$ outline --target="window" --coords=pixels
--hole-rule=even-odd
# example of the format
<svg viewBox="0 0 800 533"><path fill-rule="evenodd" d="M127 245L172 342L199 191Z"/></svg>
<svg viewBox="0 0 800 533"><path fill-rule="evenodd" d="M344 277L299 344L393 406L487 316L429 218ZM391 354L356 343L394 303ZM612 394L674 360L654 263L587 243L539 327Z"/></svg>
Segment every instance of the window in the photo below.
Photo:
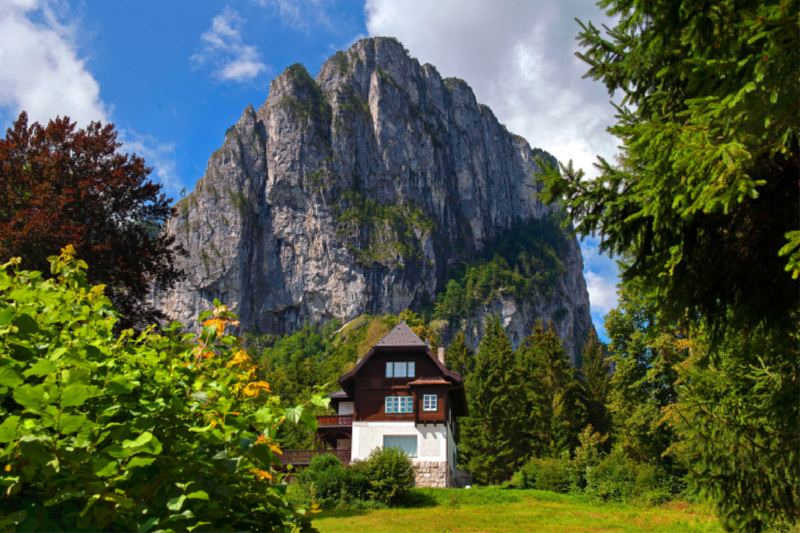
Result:
<svg viewBox="0 0 800 533"><path fill-rule="evenodd" d="M411 361L412 362L386 362L386 378L396 378L415 377L415 362Z"/></svg>
<svg viewBox="0 0 800 533"><path fill-rule="evenodd" d="M385 398L385 413L413 413L413 398L410 396L391 396Z"/></svg>
<svg viewBox="0 0 800 533"><path fill-rule="evenodd" d="M437 411L437 395L433 394L429 395L427 394L423 396L423 411Z"/></svg>
<svg viewBox="0 0 800 533"><path fill-rule="evenodd" d="M384 448L391 447L395 447L400 448L404 453L410 457L417 457L417 436L384 436Z"/></svg>

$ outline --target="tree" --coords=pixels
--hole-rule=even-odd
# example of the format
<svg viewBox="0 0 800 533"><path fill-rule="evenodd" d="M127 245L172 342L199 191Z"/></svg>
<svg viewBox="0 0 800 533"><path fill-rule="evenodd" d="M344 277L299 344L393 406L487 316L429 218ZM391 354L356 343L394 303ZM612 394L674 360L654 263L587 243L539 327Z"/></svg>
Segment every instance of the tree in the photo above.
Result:
<svg viewBox="0 0 800 533"><path fill-rule="evenodd" d="M749 0L668 1L602 0L599 5L618 21L606 40L592 24L582 25L581 45L589 49L577 55L591 66L586 75L603 82L611 93L620 89L625 95L614 125L608 130L622 141L619 165L613 166L601 157L597 166L601 174L596 180L581 180L583 173L562 165L563 175L551 165L545 175L544 201L564 200L579 234L597 233L603 236L601 250L632 259L620 272L623 283L635 281L652 293L658 312L668 319L703 316L715 330L726 324L755 328L764 320L782 327L796 327L796 313L800 305L800 172L798 168L800 108L800 55L798 2Z"/></svg>
<svg viewBox="0 0 800 533"><path fill-rule="evenodd" d="M538 456L546 455L559 456L564 452L569 452L578 445L578 436L584 425L585 415L580 401L581 395L581 383L575 379L575 372L571 365L567 354L555 329L551 323L546 330L539 319L534 326L533 332L520 347L518 356L523 392L526 402L525 411L526 443L529 453Z"/></svg>
<svg viewBox="0 0 800 533"><path fill-rule="evenodd" d="M151 171L140 157L115 152L120 147L113 126L94 122L85 129L77 129L68 117L58 118L44 126L37 123L29 126L26 113L22 112L0 143L0 261L21 256L24 268L39 270L49 276L48 258L67 245L73 245L78 257L90 260L93 268L88 272L90 284L103 284L116 309L123 315L117 327L144 327L166 317L149 302L149 295L153 287L169 289L184 276L173 266L175 255L184 253L183 248L174 246L174 238L159 233L160 226L170 215L170 202L161 191L162 186L147 179Z"/></svg>
<svg viewBox="0 0 800 533"><path fill-rule="evenodd" d="M763 438L756 421L789 418L787 440L796 444L800 439L798 412L766 400L765 392L779 384L796 383L799 363L795 336L800 315L800 162L800 44L800 6L797 2L742 0L669 1L603 0L598 4L618 22L605 39L590 22L580 34L586 52L578 55L591 66L586 75L602 81L610 91L624 91L616 123L608 130L622 140L621 153L615 166L600 158L598 179L587 181L569 164L544 172L544 201L564 201L578 234L598 233L603 236L601 250L627 258L620 270L623 288L637 291L646 300L656 324L668 327L658 339L668 343L659 349L652 339L644 343L655 353L687 349L696 341L707 346L708 358L687 363L687 374L705 385L694 389L682 388L671 412L685 417L669 422L683 437L672 449L687 465L698 465L692 477L700 487L719 496L717 506L729 527L756 530L782 520L794 525L799 517L785 496L797 489L796 458L786 446L770 450L771 459L763 461L757 448L732 443ZM719 397L728 369L744 369L754 362L749 347L777 345L771 365L762 360L747 385ZM760 465L764 470L743 484L740 473L730 468L732 455L740 462ZM685 439L708 435L713 427L720 443L693 447ZM705 405L703 398L717 398L724 405L737 405L736 417L724 416L717 404ZM662 393L674 385L663 368L667 380ZM731 344L744 343L736 349L727 349Z"/></svg>
<svg viewBox="0 0 800 533"><path fill-rule="evenodd" d="M469 417L461 418L461 454L477 483L498 483L509 480L523 455L520 433L521 410L519 378L514 352L498 316L490 315L487 319L475 362L475 369L466 383Z"/></svg>
<svg viewBox="0 0 800 533"><path fill-rule="evenodd" d="M612 416L614 438L628 456L640 462L658 464L674 469L674 457L663 455L678 438L670 425L662 423L665 408L677 402L679 397L674 385L678 377L676 366L684 360L688 354L686 335L676 333L677 325L659 321L651 302L632 290L624 289L619 292L618 307L609 312L605 320L605 328L609 341L608 347L615 370L611 378L607 404Z"/></svg>
<svg viewBox="0 0 800 533"><path fill-rule="evenodd" d="M698 328L691 337L691 356L677 367L678 380L676 387L680 400L666 409L666 420L680 438L673 443L670 453L689 472L690 478L715 497L725 528L752 531L769 529L790 531L797 521L800 502L800 436L798 430L800 403L798 399L800 336L797 331L785 334L761 330L729 335L721 342L713 343L708 332Z"/></svg>
<svg viewBox="0 0 800 533"><path fill-rule="evenodd" d="M581 370L585 378L583 400L586 411L587 421L596 431L605 436L609 436L611 428L610 412L607 407L611 377L609 360L605 356L603 344L598 340L596 333L592 330L589 340L583 347L582 356L583 364Z"/></svg>
<svg viewBox="0 0 800 533"><path fill-rule="evenodd" d="M448 368L462 375L466 379L472 372L475 366L475 359L474 352L466 342L466 338L463 332L459 331L454 337L450 345L447 349L446 360Z"/></svg>

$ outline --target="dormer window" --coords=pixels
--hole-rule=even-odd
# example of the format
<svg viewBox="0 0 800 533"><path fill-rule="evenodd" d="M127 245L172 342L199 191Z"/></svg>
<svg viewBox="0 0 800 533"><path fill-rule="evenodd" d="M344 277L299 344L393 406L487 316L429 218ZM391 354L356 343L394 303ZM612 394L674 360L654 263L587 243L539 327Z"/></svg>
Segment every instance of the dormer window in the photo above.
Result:
<svg viewBox="0 0 800 533"><path fill-rule="evenodd" d="M386 378L398 378L415 377L415 364L414 360L409 362L386 362Z"/></svg>

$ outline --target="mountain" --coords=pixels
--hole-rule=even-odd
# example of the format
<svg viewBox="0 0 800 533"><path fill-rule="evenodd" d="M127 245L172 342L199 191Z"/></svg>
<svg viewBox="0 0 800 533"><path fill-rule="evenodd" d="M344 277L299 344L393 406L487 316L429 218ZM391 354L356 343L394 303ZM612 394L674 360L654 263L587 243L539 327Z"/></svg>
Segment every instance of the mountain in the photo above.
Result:
<svg viewBox="0 0 800 533"><path fill-rule="evenodd" d="M552 319L569 352L576 355L592 327L580 245L556 228L559 207L543 205L534 195L540 190L532 175L540 168L535 158L555 159L508 131L487 107L478 103L466 81L441 77L433 65L420 65L394 38L366 38L327 60L314 80L300 64L289 67L272 81L267 100L257 111L250 105L226 134L222 147L211 155L205 175L177 206L177 213L165 226L191 253L179 263L189 278L172 291L153 294L158 307L177 320L191 322L217 298L239 315L243 329L282 334L335 318L347 322L365 313L381 314L428 306L436 296L439 312L476 342L486 313L500 312L515 346L524 338L536 318ZM478 296L458 302L467 286ZM512 280L515 290L508 290L502 280ZM529 241L535 249L518 253ZM542 264L537 250L551 258ZM442 309L444 300L459 309Z"/></svg>

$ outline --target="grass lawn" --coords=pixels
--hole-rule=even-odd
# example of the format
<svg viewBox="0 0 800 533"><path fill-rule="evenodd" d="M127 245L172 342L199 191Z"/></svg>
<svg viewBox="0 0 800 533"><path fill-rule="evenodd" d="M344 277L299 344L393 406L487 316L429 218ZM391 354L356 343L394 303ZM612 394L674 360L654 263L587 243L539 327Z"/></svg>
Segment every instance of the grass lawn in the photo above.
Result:
<svg viewBox="0 0 800 533"><path fill-rule="evenodd" d="M326 511L317 515L312 524L322 533L381 532L582 532L690 532L722 531L721 526L708 507L677 502L655 507L595 502L583 496L571 496L536 490L507 490L489 488L485 489L415 489L423 502L416 508L367 511Z"/></svg>

